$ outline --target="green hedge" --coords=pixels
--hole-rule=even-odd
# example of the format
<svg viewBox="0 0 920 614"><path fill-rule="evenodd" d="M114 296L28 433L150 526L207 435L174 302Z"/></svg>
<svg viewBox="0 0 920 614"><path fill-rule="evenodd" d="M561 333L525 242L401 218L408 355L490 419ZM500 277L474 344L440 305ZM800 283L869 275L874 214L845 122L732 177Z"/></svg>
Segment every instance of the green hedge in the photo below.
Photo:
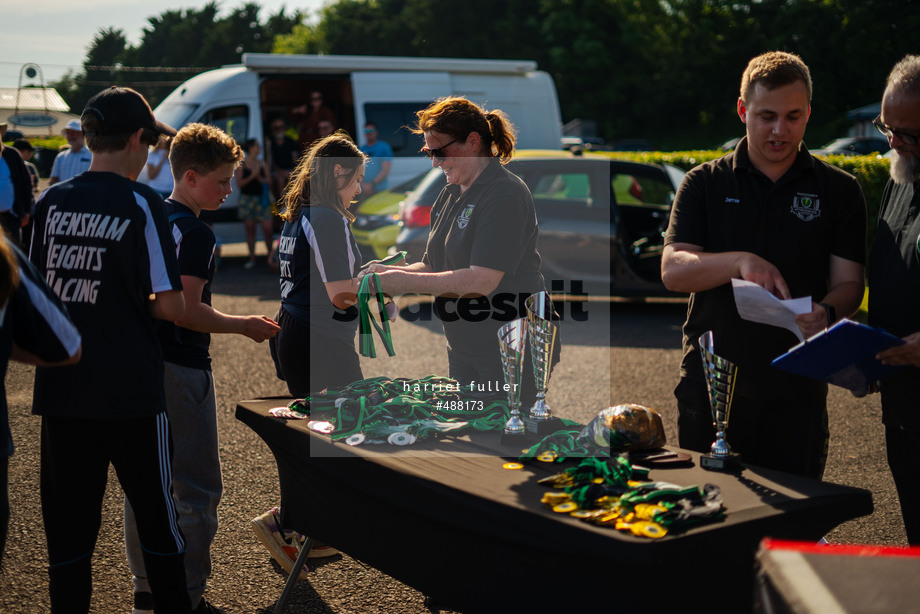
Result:
<svg viewBox="0 0 920 614"><path fill-rule="evenodd" d="M867 245L871 246L874 238L877 224L879 206L884 189L889 177L889 160L877 155L860 156L830 155L820 157L829 163L855 176L862 189L867 203L868 221L868 230ZM698 150L694 151L660 152L609 152L610 156L620 159L650 163L667 163L688 170L699 164L723 156L725 152L718 150Z"/></svg>
<svg viewBox="0 0 920 614"><path fill-rule="evenodd" d="M63 136L55 136L47 138L33 138L29 139L30 143L37 148L59 149L63 146L68 144L66 140Z"/></svg>

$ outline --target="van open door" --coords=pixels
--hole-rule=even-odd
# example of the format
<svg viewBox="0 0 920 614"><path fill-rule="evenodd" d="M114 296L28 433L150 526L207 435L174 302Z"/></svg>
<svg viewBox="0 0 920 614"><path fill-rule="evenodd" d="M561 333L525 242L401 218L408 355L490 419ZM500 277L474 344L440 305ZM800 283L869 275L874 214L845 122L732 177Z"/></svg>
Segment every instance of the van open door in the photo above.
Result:
<svg viewBox="0 0 920 614"><path fill-rule="evenodd" d="M395 185L411 179L429 168L430 162L420 151L424 144L423 138L410 132L417 122L416 113L451 91L450 75L445 72L417 72L357 71L351 74L359 146L364 145L363 128L366 122L371 121L377 126L379 137L389 143L394 153L389 183Z"/></svg>

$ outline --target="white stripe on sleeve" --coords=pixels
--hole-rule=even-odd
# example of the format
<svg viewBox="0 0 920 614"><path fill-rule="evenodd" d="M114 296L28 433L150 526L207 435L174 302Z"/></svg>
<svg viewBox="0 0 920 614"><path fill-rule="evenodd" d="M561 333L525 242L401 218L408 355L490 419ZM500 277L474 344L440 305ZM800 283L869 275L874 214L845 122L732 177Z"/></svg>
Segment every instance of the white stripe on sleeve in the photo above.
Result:
<svg viewBox="0 0 920 614"><path fill-rule="evenodd" d="M160 240L147 199L138 193L134 192L136 203L143 211L146 217L145 235L150 265L150 275L152 292L157 293L175 289L169 278L168 272Z"/></svg>
<svg viewBox="0 0 920 614"><path fill-rule="evenodd" d="M63 312L59 308L26 273L20 266L20 283L24 286L35 309L47 323L50 329L55 335L70 356L74 355L80 347L81 339L80 333Z"/></svg>
<svg viewBox="0 0 920 614"><path fill-rule="evenodd" d="M343 215L342 220L344 227L346 244L348 255L349 266L348 270L350 275L353 275L353 271L355 270L356 256L354 252L352 243L349 239L350 232L348 220Z"/></svg>
<svg viewBox="0 0 920 614"><path fill-rule="evenodd" d="M301 215L301 225L307 241L314 253L314 258L323 283L327 283L327 277L324 266L316 235L314 230L308 219L303 215Z"/></svg>

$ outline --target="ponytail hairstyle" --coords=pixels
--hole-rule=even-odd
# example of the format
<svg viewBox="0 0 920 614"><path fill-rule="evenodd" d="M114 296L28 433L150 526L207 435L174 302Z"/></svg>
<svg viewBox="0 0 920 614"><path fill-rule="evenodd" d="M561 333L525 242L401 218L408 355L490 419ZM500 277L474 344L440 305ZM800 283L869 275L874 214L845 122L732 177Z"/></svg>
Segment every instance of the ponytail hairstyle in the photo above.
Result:
<svg viewBox="0 0 920 614"><path fill-rule="evenodd" d="M342 203L338 191L354 180L360 167L367 158L344 131L340 130L321 139L311 146L299 161L282 196L280 217L285 221L292 222L297 220L303 206L323 206L336 210L352 223L356 218ZM335 177L334 169L337 164L345 171L339 178Z"/></svg>
<svg viewBox="0 0 920 614"><path fill-rule="evenodd" d="M445 97L438 100L425 109L417 112L417 127L412 130L416 135L434 131L448 135L460 141L465 141L470 133L476 132L480 135L483 145L479 154L485 157L498 157L503 165L512 158L516 139L516 130L505 113L499 110L487 111L464 97Z"/></svg>

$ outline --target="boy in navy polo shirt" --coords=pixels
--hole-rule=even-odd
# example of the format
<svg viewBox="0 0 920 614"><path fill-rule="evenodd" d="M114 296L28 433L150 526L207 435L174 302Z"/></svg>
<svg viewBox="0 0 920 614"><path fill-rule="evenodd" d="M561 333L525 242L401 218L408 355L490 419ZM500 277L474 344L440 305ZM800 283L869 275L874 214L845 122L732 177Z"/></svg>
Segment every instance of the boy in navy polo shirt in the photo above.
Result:
<svg viewBox="0 0 920 614"><path fill-rule="evenodd" d="M211 286L216 266L214 233L206 223L198 219L201 210L217 210L231 192L231 180L244 155L238 144L219 128L202 124L190 124L181 129L173 140L169 156L175 181L173 191L165 204L181 277L186 310L175 323L165 322L157 330L165 361L166 407L173 435L173 492L179 511L179 523L186 540L186 577L189 596L196 613L220 612L203 598L211 566L209 549L217 529L217 507L222 491L217 430L216 403L209 353L210 333L238 333L260 342L275 335L280 326L265 315L237 316L224 314L211 307ZM155 611L134 520L135 512L125 499L126 550L135 585L135 613Z"/></svg>
<svg viewBox="0 0 920 614"><path fill-rule="evenodd" d="M83 338L82 358L78 365L36 369L32 412L42 416L41 449L41 501L48 551L51 606L53 612L89 612L92 588L91 560L101 522L101 510L110 464L115 466L121 487L138 512L137 522L150 582L158 602L157 612L185 614L191 611L184 575L184 540L178 525L169 472L171 435L165 409L162 354L154 331L154 319L176 320L185 309L179 272L160 195L135 180L146 162L148 146L176 131L156 120L145 98L130 88L109 87L90 99L82 115L82 126L93 160L88 171L46 190L36 204L30 258L65 305Z"/></svg>

